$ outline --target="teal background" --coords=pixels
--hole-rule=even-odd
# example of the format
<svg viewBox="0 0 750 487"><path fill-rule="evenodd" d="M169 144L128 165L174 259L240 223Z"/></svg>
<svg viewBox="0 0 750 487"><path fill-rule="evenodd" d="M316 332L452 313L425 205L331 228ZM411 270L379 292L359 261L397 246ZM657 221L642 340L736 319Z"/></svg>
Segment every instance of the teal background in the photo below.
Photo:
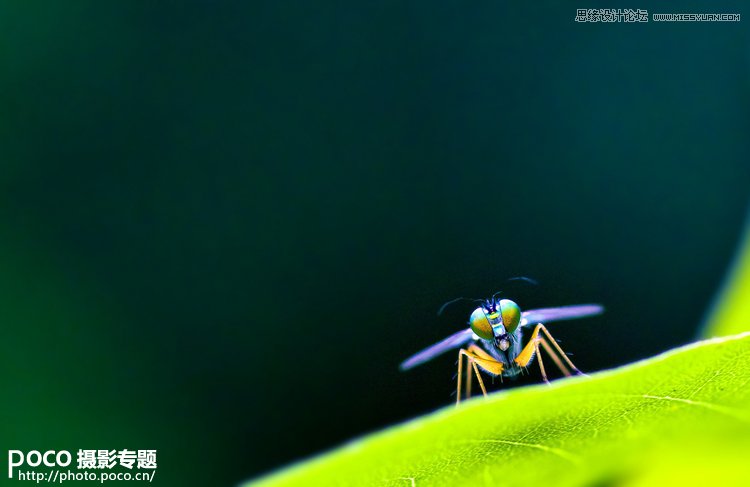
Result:
<svg viewBox="0 0 750 487"><path fill-rule="evenodd" d="M438 320L436 308L456 296L482 297L502 289L524 308L598 301L608 308L605 316L551 328L582 369L589 372L626 363L692 340L730 260L743 222L750 181L748 23L577 24L574 9L592 5L404 2L73 2L4 2L0 4L0 334L0 449L158 449L157 485L228 485L451 401L455 357L451 354L405 375L396 369L401 359L463 326L471 308L457 304ZM742 2L682 2L681 12L745 12ZM505 283L518 274L538 279L538 288ZM651 14L678 10L644 3L616 7L647 8Z"/></svg>

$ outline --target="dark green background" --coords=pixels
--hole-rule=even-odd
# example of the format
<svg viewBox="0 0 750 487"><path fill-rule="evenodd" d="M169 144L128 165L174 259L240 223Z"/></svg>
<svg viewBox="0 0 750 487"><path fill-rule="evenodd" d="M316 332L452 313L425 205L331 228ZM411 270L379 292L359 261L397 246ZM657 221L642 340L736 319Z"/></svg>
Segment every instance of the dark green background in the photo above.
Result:
<svg viewBox="0 0 750 487"><path fill-rule="evenodd" d="M370 431L450 403L455 358L452 354L404 375L396 369L402 358L463 326L470 310L459 304L437 320L435 309L454 296L485 296L501 288L525 307L600 301L608 308L604 317L552 327L582 369L593 371L645 357L692 339L731 258L741 228L750 182L750 52L746 19L739 23L575 24L575 5L550 2L509 6L499 2L18 2L2 2L0 9L0 413L0 449L158 448L158 485L228 485ZM683 3L679 9L640 4L615 7L648 8L650 12L744 12L740 2ZM506 277L532 275L540 287L508 286Z"/></svg>

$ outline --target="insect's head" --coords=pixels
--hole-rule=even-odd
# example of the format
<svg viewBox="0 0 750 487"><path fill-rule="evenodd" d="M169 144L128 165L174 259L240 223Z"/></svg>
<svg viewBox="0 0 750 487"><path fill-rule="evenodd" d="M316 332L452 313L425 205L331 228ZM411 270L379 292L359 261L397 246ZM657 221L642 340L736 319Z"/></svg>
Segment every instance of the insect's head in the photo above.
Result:
<svg viewBox="0 0 750 487"><path fill-rule="evenodd" d="M470 317L469 322L471 329L480 339L496 341L501 350L506 350L509 346L508 335L514 332L520 323L521 313L519 306L513 301L506 299L498 299L493 297L483 302L481 306L474 310Z"/></svg>

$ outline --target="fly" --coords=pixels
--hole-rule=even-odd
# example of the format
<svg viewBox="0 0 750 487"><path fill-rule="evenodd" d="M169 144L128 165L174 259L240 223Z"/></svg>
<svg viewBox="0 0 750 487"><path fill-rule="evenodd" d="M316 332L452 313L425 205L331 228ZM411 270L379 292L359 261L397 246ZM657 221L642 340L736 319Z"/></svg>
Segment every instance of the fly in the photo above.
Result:
<svg viewBox="0 0 750 487"><path fill-rule="evenodd" d="M426 362L447 351L459 347L456 403L460 403L462 387L467 399L471 394L473 371L485 397L487 392L479 370L493 377L515 377L536 358L544 381L549 383L540 351L542 348L555 365L565 376L584 375L572 362L546 328L543 323L588 317L602 313L604 308L597 304L589 304L537 309L522 311L516 303L508 299L498 299L494 296L484 301L470 314L468 327L421 351L404 361L400 366L401 370L407 370ZM535 324L527 342L523 346L523 330Z"/></svg>

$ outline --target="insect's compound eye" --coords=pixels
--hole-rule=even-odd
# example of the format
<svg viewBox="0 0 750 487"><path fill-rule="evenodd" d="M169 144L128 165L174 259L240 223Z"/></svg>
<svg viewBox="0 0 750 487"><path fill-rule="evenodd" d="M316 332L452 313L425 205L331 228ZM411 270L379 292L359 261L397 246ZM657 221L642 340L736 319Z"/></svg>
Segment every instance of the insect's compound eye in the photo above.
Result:
<svg viewBox="0 0 750 487"><path fill-rule="evenodd" d="M491 340L494 338L494 332L492 326L487 318L486 310L480 307L473 312L470 317L469 323L473 332L482 339Z"/></svg>
<svg viewBox="0 0 750 487"><path fill-rule="evenodd" d="M504 299L499 301L499 309L505 329L509 333L513 333L520 323L521 315L520 307L514 302L508 299Z"/></svg>

